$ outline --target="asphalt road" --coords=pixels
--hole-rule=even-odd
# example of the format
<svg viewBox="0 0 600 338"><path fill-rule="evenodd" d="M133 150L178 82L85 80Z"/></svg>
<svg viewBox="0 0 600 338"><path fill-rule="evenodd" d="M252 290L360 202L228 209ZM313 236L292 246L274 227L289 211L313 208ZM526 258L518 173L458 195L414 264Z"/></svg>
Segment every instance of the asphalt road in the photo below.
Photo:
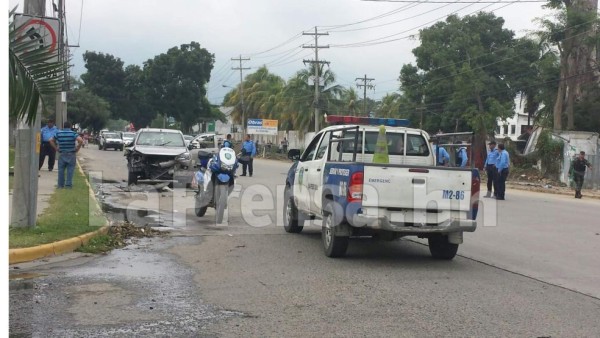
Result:
<svg viewBox="0 0 600 338"><path fill-rule="evenodd" d="M10 272L43 274L31 279L11 282L11 333L39 336L129 336L133 335L188 336L548 336L596 336L600 334L600 250L599 201L571 199L567 197L508 190L507 200L496 206L492 200L485 200L479 218L481 225L475 233L466 235L458 257L449 262L432 261L426 246L415 241L380 242L368 239L351 240L346 259L330 259L323 256L319 224L310 225L299 235L286 234L282 229L281 196L287 163L256 160L254 177L240 177L228 210L229 222L223 226L214 225L211 209L203 219L193 214L193 195L184 191L127 191L125 159L120 152L101 151L91 148L82 150L84 167L101 173L107 183L102 186L101 198L113 207L111 217L127 217L138 222L163 226L171 231L167 236L149 239L102 257L83 257L24 265ZM118 209L124 206L132 210L120 214Z"/></svg>

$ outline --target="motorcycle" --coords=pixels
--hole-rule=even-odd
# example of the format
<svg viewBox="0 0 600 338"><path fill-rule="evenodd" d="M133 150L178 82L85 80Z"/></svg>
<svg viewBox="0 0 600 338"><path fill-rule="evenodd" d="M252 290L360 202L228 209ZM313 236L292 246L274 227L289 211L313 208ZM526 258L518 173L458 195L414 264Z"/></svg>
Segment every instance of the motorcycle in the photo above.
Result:
<svg viewBox="0 0 600 338"><path fill-rule="evenodd" d="M198 217L204 216L208 207L213 207L216 211L216 224L222 223L225 209L227 208L227 200L234 187L234 175L238 165L236 154L231 148L223 148L211 158L211 154L202 150L198 154L200 169L194 176L198 186L195 198L195 212Z"/></svg>

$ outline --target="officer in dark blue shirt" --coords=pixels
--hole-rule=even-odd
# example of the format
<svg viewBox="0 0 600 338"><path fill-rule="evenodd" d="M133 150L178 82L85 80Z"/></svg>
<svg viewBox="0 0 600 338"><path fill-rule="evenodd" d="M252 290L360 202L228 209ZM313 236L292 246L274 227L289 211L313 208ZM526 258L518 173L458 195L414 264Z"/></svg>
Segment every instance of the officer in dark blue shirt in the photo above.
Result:
<svg viewBox="0 0 600 338"><path fill-rule="evenodd" d="M494 197L497 192L497 183L496 179L497 177L497 173L496 164L499 156L499 152L496 148L496 142L492 140L489 144L489 150L484 166L486 170L487 174L487 193L485 197L492 197L492 188L493 186Z"/></svg>
<svg viewBox="0 0 600 338"><path fill-rule="evenodd" d="M46 156L48 156L48 170L51 171L53 170L55 162L55 157L56 151L50 146L50 140L55 137L56 133L58 132L58 128L54 124L54 120L50 119L47 121L47 125L41 128L41 144L39 158L39 171L43 167L44 161Z"/></svg>

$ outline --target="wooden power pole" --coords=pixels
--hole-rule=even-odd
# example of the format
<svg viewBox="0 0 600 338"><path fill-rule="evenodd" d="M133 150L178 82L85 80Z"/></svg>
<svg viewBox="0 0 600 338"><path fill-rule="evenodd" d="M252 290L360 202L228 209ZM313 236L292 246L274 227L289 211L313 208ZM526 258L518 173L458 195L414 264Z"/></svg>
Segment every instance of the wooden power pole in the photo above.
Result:
<svg viewBox="0 0 600 338"><path fill-rule="evenodd" d="M315 52L315 60L304 60L304 63L314 64L315 70L315 78L314 83L315 89L314 108L315 132L319 132L319 104L320 88L319 90L320 82L320 76L319 72L321 64L330 64L326 61L319 61L318 51L322 48L329 48L329 45L325 46L318 46L318 36L329 35L329 33L319 33L317 27L315 27L314 33L303 32L302 35L313 35L315 39L315 44L306 46L305 44L302 48L314 48Z"/></svg>

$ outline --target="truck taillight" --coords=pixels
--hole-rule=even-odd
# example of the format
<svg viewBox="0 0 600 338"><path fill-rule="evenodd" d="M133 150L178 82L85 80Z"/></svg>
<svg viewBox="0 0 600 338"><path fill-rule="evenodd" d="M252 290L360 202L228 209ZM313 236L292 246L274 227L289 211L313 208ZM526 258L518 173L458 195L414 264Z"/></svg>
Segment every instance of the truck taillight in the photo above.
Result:
<svg viewBox="0 0 600 338"><path fill-rule="evenodd" d="M480 188L480 178L479 173L475 168L472 173L471 200L470 198L471 206L471 219L474 220L476 219L478 211L479 196Z"/></svg>
<svg viewBox="0 0 600 338"><path fill-rule="evenodd" d="M348 189L348 193L347 198L348 202L354 202L361 201L363 192L364 174L363 172L356 172L351 175Z"/></svg>

